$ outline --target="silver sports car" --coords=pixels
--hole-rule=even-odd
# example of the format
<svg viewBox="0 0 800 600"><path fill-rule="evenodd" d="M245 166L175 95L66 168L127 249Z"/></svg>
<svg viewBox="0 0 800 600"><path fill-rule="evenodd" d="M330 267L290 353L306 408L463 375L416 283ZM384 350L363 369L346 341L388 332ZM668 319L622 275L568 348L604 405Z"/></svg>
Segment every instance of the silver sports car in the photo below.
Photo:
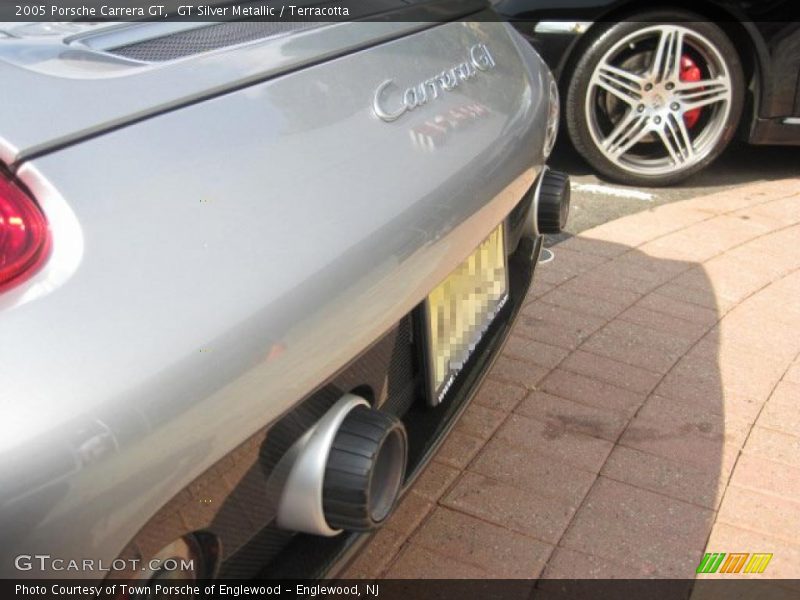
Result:
<svg viewBox="0 0 800 600"><path fill-rule="evenodd" d="M370 532L383 523L469 402L504 341L531 281L544 234L559 232L570 205L568 178L545 167L558 129L558 94L550 72L525 40L506 24L472 15L441 22L14 23L0 24L0 572L4 578L221 578L333 576L350 560Z"/></svg>

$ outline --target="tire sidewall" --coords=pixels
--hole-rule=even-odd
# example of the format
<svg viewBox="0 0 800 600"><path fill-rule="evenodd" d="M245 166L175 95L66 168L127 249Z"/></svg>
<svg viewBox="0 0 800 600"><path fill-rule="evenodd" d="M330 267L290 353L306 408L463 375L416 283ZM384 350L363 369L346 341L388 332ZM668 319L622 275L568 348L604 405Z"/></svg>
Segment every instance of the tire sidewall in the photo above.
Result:
<svg viewBox="0 0 800 600"><path fill-rule="evenodd" d="M576 64L567 89L565 112L566 124L570 139L578 152L597 170L610 179L633 185L657 186L668 185L684 180L707 166L717 158L734 137L741 117L744 101L744 77L741 62L735 48L727 36L719 27L700 16L681 11L652 11L636 14L636 21L625 21L611 24L598 31L578 50L582 55ZM592 138L585 115L585 104L591 78L601 58L621 39L652 24L678 24L696 31L713 43L727 66L730 76L732 92L731 108L717 143L710 153L696 164L666 175L654 175L636 174L620 167L605 157Z"/></svg>

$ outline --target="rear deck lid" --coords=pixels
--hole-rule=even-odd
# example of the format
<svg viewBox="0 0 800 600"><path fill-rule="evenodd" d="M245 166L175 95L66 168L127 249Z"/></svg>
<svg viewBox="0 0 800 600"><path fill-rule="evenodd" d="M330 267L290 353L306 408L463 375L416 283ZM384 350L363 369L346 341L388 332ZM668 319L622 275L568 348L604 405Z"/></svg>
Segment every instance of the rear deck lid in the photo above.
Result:
<svg viewBox="0 0 800 600"><path fill-rule="evenodd" d="M0 115L0 162L13 167L27 158L125 124L262 81L302 67L321 62L435 25L436 20L456 19L478 9L483 1L451 2L417 2L406 0L380 0L368 3L372 11L361 21L324 22L317 20L210 22L64 22L0 23L0 79L3 83L3 97ZM412 6L414 13L402 12Z"/></svg>

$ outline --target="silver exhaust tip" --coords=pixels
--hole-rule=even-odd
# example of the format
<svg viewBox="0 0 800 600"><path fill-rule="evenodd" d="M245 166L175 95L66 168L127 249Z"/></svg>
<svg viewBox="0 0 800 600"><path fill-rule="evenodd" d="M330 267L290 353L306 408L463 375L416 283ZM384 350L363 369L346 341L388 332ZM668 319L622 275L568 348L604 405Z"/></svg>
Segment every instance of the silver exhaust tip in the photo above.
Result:
<svg viewBox="0 0 800 600"><path fill-rule="evenodd" d="M567 223L570 208L571 194L570 180L568 175L562 172L551 169L545 165L534 187L526 234L532 239L537 238L544 234L557 234L562 232Z"/></svg>
<svg viewBox="0 0 800 600"><path fill-rule="evenodd" d="M407 436L402 423L393 416L371 408L366 400L354 394L345 394L327 413L292 446L276 467L276 471L286 473L278 502L276 523L279 528L328 537L336 536L344 530L366 531L380 526L392 512L401 488L407 460Z"/></svg>

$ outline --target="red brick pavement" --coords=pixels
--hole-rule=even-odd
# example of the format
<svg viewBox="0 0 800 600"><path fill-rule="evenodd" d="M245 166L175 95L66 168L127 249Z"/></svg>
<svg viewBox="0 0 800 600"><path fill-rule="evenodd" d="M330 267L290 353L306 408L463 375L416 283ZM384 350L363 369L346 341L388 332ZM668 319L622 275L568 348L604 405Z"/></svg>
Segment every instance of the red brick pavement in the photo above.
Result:
<svg viewBox="0 0 800 600"><path fill-rule="evenodd" d="M554 262L541 265L517 325L493 371L460 423L385 527L342 576L365 578L531 578L692 577L703 552L774 552L763 578L800 578L800 232L800 178L752 185L638 213L603 225L556 246Z"/></svg>

